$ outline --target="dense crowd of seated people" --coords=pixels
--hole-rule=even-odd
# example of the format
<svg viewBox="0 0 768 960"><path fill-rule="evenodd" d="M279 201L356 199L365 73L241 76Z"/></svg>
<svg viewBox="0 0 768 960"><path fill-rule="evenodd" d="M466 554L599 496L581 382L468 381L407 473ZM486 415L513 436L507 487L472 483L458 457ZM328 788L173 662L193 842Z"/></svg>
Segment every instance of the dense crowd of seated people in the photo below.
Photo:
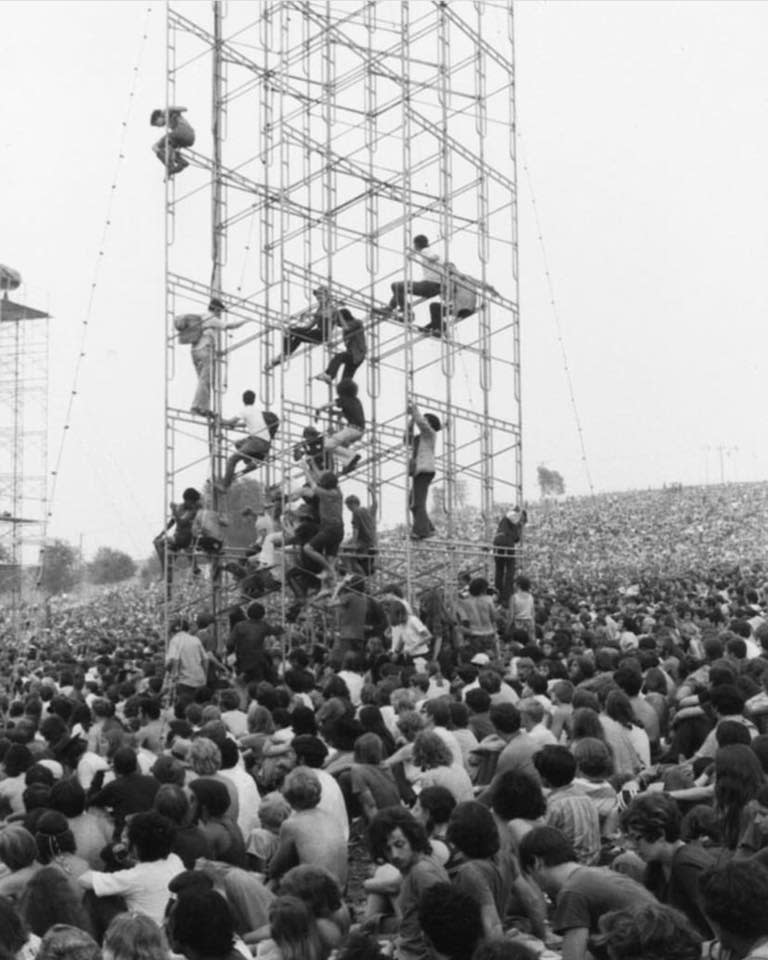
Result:
<svg viewBox="0 0 768 960"><path fill-rule="evenodd" d="M453 597L406 596L401 584L385 584L369 595L348 582L334 599L337 626L309 634L297 622L284 631L258 600L236 609L218 629L204 608L176 618L164 635L161 592L131 586L84 602L55 601L46 628L15 644L6 629L0 661L0 952L20 960L67 958L234 960L240 955L272 960L371 960L529 960L534 957L759 960L768 954L768 568L764 564L765 535L751 510L767 493L756 485L603 498L530 508L520 576L506 605L480 575L457 584Z"/></svg>

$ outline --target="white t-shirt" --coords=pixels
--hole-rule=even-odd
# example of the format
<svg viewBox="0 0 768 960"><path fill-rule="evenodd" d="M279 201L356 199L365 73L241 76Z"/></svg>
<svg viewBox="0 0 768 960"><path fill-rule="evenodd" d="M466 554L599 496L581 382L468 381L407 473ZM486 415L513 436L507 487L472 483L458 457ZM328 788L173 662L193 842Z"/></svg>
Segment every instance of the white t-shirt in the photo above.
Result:
<svg viewBox="0 0 768 960"><path fill-rule="evenodd" d="M175 853L171 853L167 858L156 861L139 863L133 868L112 873L92 872L93 891L99 896L122 895L125 899L128 910L146 914L160 926L163 921L165 911L170 895L168 885L171 880L185 869L182 861Z"/></svg>
<svg viewBox="0 0 768 960"><path fill-rule="evenodd" d="M441 263L438 254L431 254L427 253L422 250L421 253L422 262L423 280L440 283L442 279L442 274L440 269Z"/></svg>
<svg viewBox="0 0 768 960"><path fill-rule="evenodd" d="M249 436L262 438L269 441L270 437L268 428L264 421L261 410L257 409L255 405L247 405L243 407L240 415L244 422Z"/></svg>

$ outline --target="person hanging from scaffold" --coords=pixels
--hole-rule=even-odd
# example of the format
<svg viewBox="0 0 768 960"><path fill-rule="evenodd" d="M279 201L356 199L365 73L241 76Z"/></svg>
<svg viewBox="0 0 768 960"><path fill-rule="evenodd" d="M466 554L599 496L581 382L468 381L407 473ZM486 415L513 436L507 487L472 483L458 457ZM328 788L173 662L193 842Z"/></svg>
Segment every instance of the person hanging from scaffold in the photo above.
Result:
<svg viewBox="0 0 768 960"><path fill-rule="evenodd" d="M190 345L193 365L198 378L196 390L190 410L194 414L211 418L211 392L212 374L216 348L216 332L234 330L251 321L245 320L226 322L220 316L227 309L219 298L211 298L209 305L209 313L205 315L193 314L185 314L175 317L174 325L178 333L179 343Z"/></svg>
<svg viewBox="0 0 768 960"><path fill-rule="evenodd" d="M185 107L168 107L167 114L164 109L156 109L151 112L150 123L152 127L165 127L167 132L152 148L154 153L165 167L169 178L180 172L188 166L189 162L180 152L180 148L188 148L193 146L195 142L195 132L192 126L182 115L186 111Z"/></svg>
<svg viewBox="0 0 768 960"><path fill-rule="evenodd" d="M247 436L236 441L235 446L237 451L228 458L225 474L221 482L216 487L225 493L234 481L236 467L239 462L245 462L245 466L240 475L246 474L258 468L266 459L269 454L272 441L279 427L280 422L278 417L270 411L258 411L255 406L256 394L251 390L246 390L242 395L243 408L239 416L221 420L222 426L233 428L244 424L247 431Z"/></svg>

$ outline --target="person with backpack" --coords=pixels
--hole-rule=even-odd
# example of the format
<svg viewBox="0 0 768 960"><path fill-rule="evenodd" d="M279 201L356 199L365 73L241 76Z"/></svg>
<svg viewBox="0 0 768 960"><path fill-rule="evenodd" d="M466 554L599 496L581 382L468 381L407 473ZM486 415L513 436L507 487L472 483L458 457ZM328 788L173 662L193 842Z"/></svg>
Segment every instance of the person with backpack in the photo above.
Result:
<svg viewBox="0 0 768 960"><path fill-rule="evenodd" d="M190 412L205 417L211 417L211 389L213 368L216 352L218 331L224 332L236 329L251 321L245 320L227 322L220 316L227 309L219 298L211 298L207 315L185 314L174 317L174 326L177 332L179 343L189 345L191 349L191 355L198 381Z"/></svg>
<svg viewBox="0 0 768 960"><path fill-rule="evenodd" d="M236 441L235 446L237 451L228 458L225 474L219 488L226 492L234 480L236 467L240 461L244 461L246 465L241 475L257 469L266 459L270 450L271 442L279 428L280 420L272 411L258 411L255 406L256 394L251 390L247 390L242 394L243 408L239 416L221 422L223 426L231 428L244 425L247 431L247 436Z"/></svg>

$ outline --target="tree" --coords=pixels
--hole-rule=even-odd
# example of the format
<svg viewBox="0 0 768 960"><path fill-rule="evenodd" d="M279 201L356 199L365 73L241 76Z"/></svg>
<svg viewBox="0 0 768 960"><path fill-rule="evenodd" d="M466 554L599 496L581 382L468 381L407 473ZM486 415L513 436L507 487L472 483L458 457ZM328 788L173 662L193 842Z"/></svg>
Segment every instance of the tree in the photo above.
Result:
<svg viewBox="0 0 768 960"><path fill-rule="evenodd" d="M140 567L139 574L142 585L146 588L152 583L161 579L163 574L162 566L156 552L153 551Z"/></svg>
<svg viewBox="0 0 768 960"><path fill-rule="evenodd" d="M226 546L233 548L244 548L250 545L254 539L254 530L253 521L242 517L242 510L246 507L250 507L257 513L261 510L265 499L263 482L255 478L239 479L228 490L225 503L225 511L230 521L223 531Z"/></svg>
<svg viewBox="0 0 768 960"><path fill-rule="evenodd" d="M561 474L555 470L551 470L540 464L537 469L538 483L540 488L542 500L550 497L559 496L565 494L565 482Z"/></svg>
<svg viewBox="0 0 768 960"><path fill-rule="evenodd" d="M88 567L89 580L95 584L105 584L116 583L132 578L136 572L138 566L129 555L121 551L106 547L100 547Z"/></svg>
<svg viewBox="0 0 768 960"><path fill-rule="evenodd" d="M57 539L47 543L42 552L40 578L40 587L50 595L56 595L70 590L80 581L80 560L79 551L66 541Z"/></svg>

